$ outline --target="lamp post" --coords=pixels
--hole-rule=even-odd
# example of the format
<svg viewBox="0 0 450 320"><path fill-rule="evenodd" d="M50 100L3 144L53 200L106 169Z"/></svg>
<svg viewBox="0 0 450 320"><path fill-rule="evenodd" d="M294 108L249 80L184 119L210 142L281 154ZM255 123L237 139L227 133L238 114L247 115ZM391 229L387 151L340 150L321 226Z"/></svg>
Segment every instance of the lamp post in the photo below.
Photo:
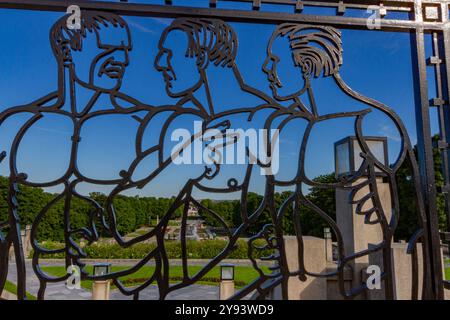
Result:
<svg viewBox="0 0 450 320"><path fill-rule="evenodd" d="M95 300L109 300L110 294L110 280L95 280L93 284L92 299ZM93 272L95 277L106 275L111 272L111 263L96 263L93 268Z"/></svg>
<svg viewBox="0 0 450 320"><path fill-rule="evenodd" d="M30 233L31 235L31 227L30 225L26 225L24 229L21 229L21 235L22 247L25 258L26 256L27 258L31 250Z"/></svg>
<svg viewBox="0 0 450 320"><path fill-rule="evenodd" d="M326 260L330 262L334 261L333 260L333 256L332 239L331 229L327 227L328 228L324 228L325 247L326 251Z"/></svg>
<svg viewBox="0 0 450 320"><path fill-rule="evenodd" d="M356 201L371 193L371 185L360 187L356 193L352 194L352 186L360 185L368 177L363 175L348 184L348 188L336 188L336 221L339 228L342 232L342 238L346 254L349 255L369 249L372 245L381 243L383 240L383 231L379 223L371 224L366 218L364 214L357 214L357 212L369 212L377 205L370 199L362 203ZM357 138L353 136L349 136L335 143L335 174L337 181L345 177L355 177L364 160L360 155L362 151ZM392 208L390 185L383 180L384 175L380 169L375 166L377 194L387 221L391 220ZM381 265L382 258L379 252L375 254L365 255L355 258L348 262L349 267L353 270L353 285L358 286L363 282L362 275L370 263L376 263ZM387 137L363 137L371 153L379 162L385 166L389 166L388 155ZM370 291L370 295L374 297L374 293ZM362 206L357 211L357 205Z"/></svg>
<svg viewBox="0 0 450 320"><path fill-rule="evenodd" d="M219 299L222 300L226 300L233 296L235 292L234 277L235 270L235 266L232 264L222 264L220 267L221 277L220 288Z"/></svg>
<svg viewBox="0 0 450 320"><path fill-rule="evenodd" d="M335 174L338 179L344 176L351 176L357 172L363 161L363 158L359 155L362 151L356 136L349 136L335 143ZM387 137L364 137L364 140L368 146L371 152L376 158L379 161L385 165L388 165L388 152ZM379 172L378 168L375 169Z"/></svg>
<svg viewBox="0 0 450 320"><path fill-rule="evenodd" d="M324 228L324 238L327 239L331 239L332 237L330 228Z"/></svg>

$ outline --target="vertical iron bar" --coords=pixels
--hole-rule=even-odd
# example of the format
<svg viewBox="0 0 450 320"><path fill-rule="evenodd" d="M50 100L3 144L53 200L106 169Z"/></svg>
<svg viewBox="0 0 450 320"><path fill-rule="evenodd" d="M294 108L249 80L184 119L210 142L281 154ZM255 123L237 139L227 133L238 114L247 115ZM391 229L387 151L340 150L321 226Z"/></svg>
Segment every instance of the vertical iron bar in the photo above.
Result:
<svg viewBox="0 0 450 320"><path fill-rule="evenodd" d="M447 80L445 79L446 71L443 67L440 53L442 49L442 36L436 32L433 32L433 53L436 60L435 62L434 60L437 97L438 103L434 105L438 108L439 131L439 140L438 147L440 151L442 162L442 168L441 168L444 180L444 185L441 192L445 194L445 209L447 214L449 214L450 206L450 197L449 190L447 189L450 184L449 157L449 151L448 144L449 138L448 107L448 95L444 90L447 86Z"/></svg>
<svg viewBox="0 0 450 320"><path fill-rule="evenodd" d="M443 43L444 56L445 62L441 72L444 85L443 88L444 97L446 101L446 105L442 112L443 112L443 125L445 130L443 133L447 143L447 149L442 153L446 158L446 162L443 164L447 166L447 177L446 183L449 188L450 186L450 145L448 144L450 140L450 106L449 102L450 96L450 30L447 25L443 31L443 41L440 42ZM447 231L450 232L450 190L447 189L447 199L446 205L447 221ZM448 4L441 4L443 20L448 22L450 20L450 16Z"/></svg>
<svg viewBox="0 0 450 320"><path fill-rule="evenodd" d="M8 201L9 211L8 209L9 223L11 229L8 236L13 245L15 257L14 261L16 265L17 275L17 296L18 300L26 300L26 273L25 260L22 241L21 236L21 228L19 216L18 211L18 204L17 200L16 195L18 191L18 185L13 182L13 178L11 178L9 184Z"/></svg>
<svg viewBox="0 0 450 320"><path fill-rule="evenodd" d="M423 299L443 299L443 293L442 284L443 280L439 230L438 225L438 215L436 198L437 196L435 180L434 162L430 121L428 89L425 50L424 31L423 27L419 27L411 35L411 43L414 83L418 154L420 173L427 218L425 227L424 240L426 244L424 254L424 262L429 265L429 274L424 274L428 281L425 281L424 295ZM422 0L416 0L414 13L416 22L423 22L422 9Z"/></svg>
<svg viewBox="0 0 450 320"><path fill-rule="evenodd" d="M443 31L443 44L445 64L444 65L445 68L442 68L444 86L443 90L446 101L446 106L443 111L444 122L446 142L448 143L450 140L450 101L449 103L450 95L450 29L447 24ZM441 6L443 21L448 23L450 19L449 4L444 2ZM450 232L450 190L447 189L447 200L446 204L447 222L447 232ZM450 169L450 145L447 143L447 149L443 153L447 156L447 161L445 164ZM450 281L445 282L444 280L443 284L443 288L449 290ZM447 186L450 186L450 173L447 172L448 176ZM446 243L450 246L450 241Z"/></svg>

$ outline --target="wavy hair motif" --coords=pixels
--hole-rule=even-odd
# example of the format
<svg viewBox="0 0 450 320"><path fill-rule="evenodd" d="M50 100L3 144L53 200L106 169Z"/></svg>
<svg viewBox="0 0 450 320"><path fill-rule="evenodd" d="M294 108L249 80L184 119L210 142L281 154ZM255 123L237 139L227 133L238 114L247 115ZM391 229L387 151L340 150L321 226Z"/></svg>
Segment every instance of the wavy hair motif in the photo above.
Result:
<svg viewBox="0 0 450 320"><path fill-rule="evenodd" d="M180 18L173 21L168 30L178 29L187 33L189 42L186 55L190 57L197 57L197 65L204 65L206 57L216 65L231 67L236 59L238 43L237 37L231 26L223 21L216 19L202 19Z"/></svg>
<svg viewBox="0 0 450 320"><path fill-rule="evenodd" d="M318 77L322 74L325 77L338 73L340 67L343 63L342 52L343 52L342 45L341 32L331 27L323 26L317 26L293 24L283 24L278 27L277 31L278 35L287 36L289 39L293 57L295 64L301 67L305 76L311 76Z"/></svg>

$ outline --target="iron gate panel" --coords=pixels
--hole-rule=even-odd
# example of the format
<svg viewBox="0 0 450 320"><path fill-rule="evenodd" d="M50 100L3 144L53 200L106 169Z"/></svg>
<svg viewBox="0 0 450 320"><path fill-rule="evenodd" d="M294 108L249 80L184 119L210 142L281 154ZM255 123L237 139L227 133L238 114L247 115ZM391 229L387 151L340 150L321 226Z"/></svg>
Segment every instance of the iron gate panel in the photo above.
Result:
<svg viewBox="0 0 450 320"><path fill-rule="evenodd" d="M448 108L450 65L449 2L412 0L382 1L303 1L275 0L205 1L205 7L188 7L165 4L120 2L35 0L11 1L0 0L0 8L66 12L68 5L78 5L82 10L81 30L67 28L67 15L55 22L50 32L50 42L58 67L58 89L29 104L8 108L0 113L0 125L14 115L26 113L33 115L19 130L10 149L2 152L0 159L8 164L10 171L7 195L8 221L2 222L0 236L0 287L2 291L7 278L10 246L14 251L18 277L18 297L24 300L26 291L25 259L22 248L20 218L18 212L19 185L39 188L63 185L63 191L47 204L38 215L32 226L33 269L40 281L39 298L43 300L47 283L65 281L70 275L52 278L39 267L42 255L63 252L67 267L73 264L83 267L84 250L75 239L80 236L90 243L98 239L98 227L103 228L123 248L154 238L158 246L132 268L100 276L92 275L83 270L82 279L97 280L111 279L123 294L139 299L139 293L152 284L157 284L160 299L166 298L169 293L197 282L232 253L237 242L256 222L264 211L269 212L272 221L248 240L248 257L259 276L257 280L238 292L233 298L242 298L255 291L255 298L266 298L276 286L281 286L283 297L287 299L289 277L295 276L304 281L308 277L337 277L341 296L352 299L367 291L366 283L349 290L344 284L345 271L348 264L360 257L381 251L383 257L383 279L386 299L394 299L393 271L391 246L396 227L401 217L396 179L400 167L406 162L411 165L417 204L422 227L411 239L409 249L413 262L413 298L442 299L448 284L443 278L436 198L438 193L435 178L429 106L438 106L440 134L438 146L441 151L445 184L441 191L445 193L448 214L450 177L448 151ZM274 125L281 131L293 119L303 119L307 124L299 155L300 167L295 178L287 182L278 181L271 172L265 177L264 198L254 213L247 210L249 188L253 167L270 170L271 165L254 156L252 164L248 164L243 181L231 178L223 189L204 186L203 181L214 179L224 165L214 160L199 176L188 180L166 214L154 229L130 240L123 237L118 230L114 201L125 191L145 187L172 164L174 158L165 156L164 137L173 120L189 114L201 120L203 129L216 129L225 142L210 148L217 153L236 141L225 130L233 127L232 116L245 114L249 123L260 110L270 112L264 127L268 132ZM380 31L410 32L415 80L418 160L402 120L394 111L384 104L355 91L347 85L339 71L344 62L340 29L349 28L361 30L367 28L367 19L346 17L346 9L367 9L375 4L388 12L397 11L409 13L408 20L380 19ZM145 117L133 116L139 125L135 141L135 158L129 167L120 172L120 179L105 180L88 177L78 170L77 155L83 128L90 119L107 115L124 115L145 112ZM133 40L128 24L123 16L165 17L174 19L162 33L154 66L163 76L168 96L179 99L176 105L159 107L148 105L121 92L120 88ZM354 116L355 136L364 159L354 174L324 186L308 178L304 171L306 146L313 126L321 121ZM73 122L70 164L64 175L56 179L38 183L28 181L27 173L17 170L17 155L22 139L36 122L50 114L66 117ZM369 223L380 225L384 241L366 250L345 253L342 232L331 216L306 198L301 185L347 190L352 194L349 202L356 205L356 214L363 215ZM235 61L238 48L238 36L228 22L241 22L275 24L274 31L268 43L267 58L261 70L266 73L272 89L273 97L246 84ZM214 217L227 231L228 246L193 276L188 274L187 231L186 219L191 204ZM306 206L327 222L336 237L338 248L337 269L329 273L318 275L308 271L303 260L304 247L299 216L300 206ZM209 64L232 70L242 91L260 99L260 105L217 112L208 96L208 106L195 99L194 93L202 87L208 92L208 79L205 70ZM391 119L398 130L402 144L398 159L391 165L382 162L372 152L362 128L364 117L373 110L379 111ZM272 50L272 45L279 37L288 37L295 65L301 70L305 85L288 108L280 104L285 98L278 95L279 80L276 67L279 58ZM174 29L183 32L189 41L186 57L195 58L200 81L183 92L174 92L172 82L176 77L170 62L173 51L165 46L165 40ZM330 76L343 93L366 107L360 111L320 115L315 106L310 79ZM103 51L91 61L94 65L105 56L120 52L126 58L122 61L108 59L98 72L106 75L114 84L106 89L93 82L95 69L91 68L88 82L77 77L74 60L75 53L83 51L83 42L90 34L96 35L98 49ZM214 193L240 192L242 224L232 231L218 214L203 205L192 196L193 188ZM48 211L59 201L64 201L64 229L65 247L53 250L44 248L37 242L37 228ZM183 279L173 286L169 281L169 260L167 256L165 235L169 221L178 209L182 211L181 240ZM299 269L294 271L289 269L284 246L282 220L289 208L293 208L292 212L299 255ZM91 207L88 228L71 229L70 208L72 199L79 199ZM81 183L113 186L103 205L77 192L76 187ZM150 261L154 263L156 271L142 284L130 290L119 279L135 272ZM425 34L432 34L434 55L427 60L434 68L437 96L430 101L428 96L427 63L424 40ZM160 115L170 111L170 116L165 119L156 145L144 150L143 141L146 130L155 127ZM380 174L390 187L393 214L390 219L381 203L377 180ZM75 104L75 83L94 92L93 97L80 112ZM122 43L113 45L103 43L100 34L105 29L126 31ZM144 178L136 180L133 175L147 158L157 155L157 167ZM296 191L277 209L274 203L275 187L294 186ZM270 273L265 272L253 254L260 249L271 252L265 259L276 262ZM301 13L307 7L330 7L336 9L336 15L314 15ZM419 293L418 261L416 244L421 242L423 253L423 292ZM222 2L248 3L253 5L247 10L219 9ZM261 11L265 3L292 7L292 13ZM107 95L112 103L109 109L91 111L101 95ZM299 97L304 94L309 95L311 107L305 106ZM370 191L358 200L356 194L364 188ZM374 205L368 210L362 208L369 200ZM429 18L427 8L439 15ZM65 103L70 103L70 110L64 110ZM266 136L270 146L274 137ZM193 135L190 142L199 138ZM284 119L276 126L277 119Z"/></svg>

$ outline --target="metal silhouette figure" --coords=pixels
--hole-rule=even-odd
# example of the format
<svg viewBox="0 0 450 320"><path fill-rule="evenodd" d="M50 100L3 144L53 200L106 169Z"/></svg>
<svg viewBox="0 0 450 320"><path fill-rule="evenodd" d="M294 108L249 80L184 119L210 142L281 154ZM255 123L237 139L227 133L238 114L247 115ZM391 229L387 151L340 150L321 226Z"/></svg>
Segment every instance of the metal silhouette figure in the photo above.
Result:
<svg viewBox="0 0 450 320"><path fill-rule="evenodd" d="M232 253L237 242L258 219L265 210L269 212L273 221L249 240L249 258L260 275L257 280L237 293L233 298L241 298L253 292L256 298L264 299L275 286L282 286L283 296L287 298L287 280L294 275L304 280L309 276L338 276L341 294L350 299L367 289L364 284L348 292L344 286L343 269L352 259L378 251L383 252L387 298L392 298L392 276L390 256L390 245L399 217L398 193L394 177L405 160L411 163L422 221L426 221L418 180L419 176L414 154L405 128L398 116L385 105L355 92L344 82L339 73L342 62L342 41L339 31L334 28L296 24L278 25L269 42L267 59L262 69L268 76L273 98L246 84L236 64L238 45L237 35L229 24L218 19L176 18L161 36L154 66L162 75L167 95L179 99L175 105L151 106L120 92L132 47L130 31L124 19L112 13L88 11L82 13L81 30L71 30L66 25L67 16L59 20L52 28L50 35L52 49L58 65L58 89L44 97L29 104L10 108L0 113L0 125L15 114L28 113L33 116L18 130L10 150L0 155L9 161L8 222L1 225L0 240L0 289L4 288L7 272L9 247L14 246L18 276L18 297L25 300L25 262L21 244L17 197L19 184L37 188L63 186L63 191L44 207L34 221L31 236L34 253L32 266L41 283L38 298L43 300L47 283L64 281L70 276L52 277L42 271L39 262L43 254L65 253L66 266L73 264L84 268L84 251L75 240L75 235L83 237L90 243L98 239L97 225L98 221L123 249L154 238L158 246L135 265L128 269L101 276L93 276L82 270L82 279L100 280L111 279L122 293L138 299L141 291L155 282L158 286L160 299L166 298L169 293L197 282L213 268ZM182 117L189 115L201 121L203 132L213 129L218 131L216 138L224 138L224 142L211 148L220 153L227 145L235 143L235 137L227 136L226 129L233 127L232 116L241 116L250 124L258 112L270 110L263 127L268 132L275 126L282 133L285 126L294 119L303 119L309 124L301 142L297 174L291 181L280 181L275 174L268 174L265 179L263 200L254 212L248 212L247 200L254 167L269 168L270 164L258 159L244 167L241 179L227 178L224 187L213 187L207 183L221 177L224 165L217 161L194 172L187 181L180 181L182 188L166 214L154 229L130 240L120 235L114 201L121 193L147 187L165 170L174 170L173 156L165 142L173 124ZM305 154L313 126L319 122L341 117L354 117L355 131L364 161L356 174L333 184L324 185L310 180L305 173ZM112 179L97 179L83 173L78 166L78 155L83 127L88 121L110 115L120 115L130 117L137 121L138 129L134 140L135 156L132 162ZM47 115L57 115L73 122L70 161L64 174L50 181L38 182L29 181L26 173L17 171L17 153L23 138L36 123ZM383 242L364 252L350 253L344 252L341 232L336 223L318 206L310 202L301 191L303 185L337 189L351 189L353 196L363 187L369 187L370 193L358 203L358 214L364 214L369 222L381 224L383 232ZM301 205L310 207L330 225L338 242L339 258L337 270L327 275L316 275L305 269L303 258L303 245L299 209ZM210 261L195 276L188 273L189 262L186 244L187 212L192 202L204 213L212 216L228 231L228 242L224 250ZM402 144L397 160L388 167L372 154L362 133L363 119L372 109L379 110L388 116L398 129ZM367 109L354 112L322 114L314 99L313 79L321 76L332 77L341 90L356 101L367 105ZM232 231L219 214L203 206L193 195L194 190L215 193L240 192L242 224ZM224 108L217 100L210 84L209 69L214 67L230 70L242 93L252 97L259 102L251 106L229 105ZM59 201L64 201L64 248L55 250L44 249L37 241L38 227L50 209ZM169 284L170 266L164 237L170 220L179 208L183 209L180 244L182 254L183 280L174 284ZM273 43L283 37L288 37L294 63L300 70L300 89L284 95L281 91L283 85L277 73L279 58L273 51ZM293 219L299 247L299 270L288 270L281 221L289 206L293 207ZM166 41L175 31L181 31L186 37L185 62L194 66L195 73L189 79L173 66L173 50ZM75 197L89 204L92 209L87 227L73 231L70 222L70 203ZM389 221L381 205L376 183L377 171L381 171L391 187L393 214ZM76 187L81 183L112 186L105 203L101 204L77 192ZM137 271L151 261L155 266L155 270L144 283L134 288L127 288L120 279ZM266 258L277 263L270 274L263 272L253 255L254 250L272 250L272 255ZM275 189L279 187L293 186L296 190L280 208L276 208L274 201ZM156 127L161 127L156 144L149 147L143 144L144 137ZM84 41L95 39L95 52L89 57L83 55ZM123 35L112 42L102 35L108 31ZM96 102L106 96L111 105L99 109ZM80 70L79 59L90 60L92 64L85 70ZM156 154L157 164L147 167L144 161ZM89 92L89 99L83 103L79 99L79 91ZM374 205L370 211L363 211L362 207L369 199ZM201 134L193 132L190 142L203 138ZM137 177L140 166L145 166L145 177ZM278 138L268 137L269 151ZM264 239L266 244L260 248L256 244L256 239ZM285 119L279 124L273 124L281 117ZM178 154L183 153L184 147L178 150ZM424 255L429 253L424 246ZM305 103L305 95L310 103Z"/></svg>
<svg viewBox="0 0 450 320"><path fill-rule="evenodd" d="M50 34L51 47L58 65L58 89L31 103L7 109L0 114L0 125L14 115L29 113L31 117L19 130L7 155L10 170L8 198L9 216L7 236L7 247L14 246L18 276L18 299L25 299L25 268L20 235L20 222L17 197L19 185L41 188L45 187L62 186L64 190L41 210L33 224L31 232L32 246L34 250L33 267L41 282L40 297L43 293L46 283L64 280L68 276L53 278L43 273L38 263L40 255L62 252L66 252L66 265L77 261L82 252L72 239L73 235L78 234L90 241L97 239L97 232L93 222L101 208L94 201L77 193L75 188L79 182L91 180L82 175L77 167L77 151L80 141L80 131L83 123L92 117L115 113L129 113L147 108L143 107L122 108L119 101L123 99L132 103L136 101L118 92L128 61L128 53L131 48L131 39L128 27L121 17L107 13L90 13L84 15L81 30L71 30L66 26L67 17L60 19L52 28ZM29 181L27 174L17 170L17 152L25 135L42 119L50 115L56 115L62 118L69 119L73 122L71 141L71 150L70 161L64 174L50 181L37 182ZM59 201L64 201L64 225L65 247L59 250L49 250L40 246L36 239L37 228L49 209ZM78 198L90 204L93 208L90 218L91 226L78 230L73 230L70 225L70 203L73 198ZM91 64L86 71L78 69L76 53L83 49L83 42L89 37L96 41L96 50L93 54ZM104 41L102 34L108 27L123 31L124 37L117 42ZM91 112L101 95L109 95L112 106L107 110ZM88 92L90 99L84 104L77 101L77 90ZM7 268L2 273L2 280L6 279ZM0 283L2 289L5 283Z"/></svg>
<svg viewBox="0 0 450 320"><path fill-rule="evenodd" d="M124 19L117 15L110 13L87 11L82 14L81 29L74 30L67 27L67 15L58 20L52 28L50 34L51 46L58 65L58 89L44 97L29 104L7 109L0 114L0 125L14 115L27 113L33 116L19 129L11 148L6 155L9 161L10 172L8 197L9 221L4 227L7 236L2 236L2 265L7 265L8 248L13 245L15 251L16 263L18 271L18 297L25 300L25 267L20 234L20 221L17 197L19 185L40 188L62 186L64 190L44 207L36 217L31 230L31 244L34 250L32 266L40 281L38 298L43 299L47 283L64 281L70 276L52 277L41 270L39 262L42 255L64 253L66 266L77 265L83 268L86 265L80 260L86 256L83 250L75 240L75 236L84 238L90 243L98 239L96 223L98 220L109 231L110 226L102 205L90 198L79 193L76 189L77 185L84 182L96 185L104 185L115 186L123 183L126 172L119 172L117 177L109 179L93 178L83 172L78 166L79 148L82 144L82 131L87 122L110 115L119 115L131 117L139 123L143 121L137 114L145 113L150 116L165 110L144 104L120 92L124 74L129 63L129 52L132 48L130 31ZM59 177L46 181L34 182L29 180L27 174L17 170L17 153L23 139L39 120L53 114L70 120L73 124L70 141L70 155L66 171ZM64 201L64 247L56 250L43 248L37 241L38 228L52 207L60 201ZM88 204L92 209L89 216L89 225L80 229L72 229L70 218L70 205L73 198L80 199ZM8 268L2 268L0 288L4 287ZM85 42L92 41L96 44L88 51L83 51ZM105 98L110 101L110 105L105 107L103 101L99 107L98 100ZM142 157L145 152L136 147L137 158ZM82 268L82 278L93 278ZM131 143L141 143L139 134ZM89 97L84 102L78 91ZM90 61L89 66L84 66L82 61ZM108 33L112 32L118 36L110 37Z"/></svg>
<svg viewBox="0 0 450 320"><path fill-rule="evenodd" d="M137 270L151 259L156 266L154 274L142 285L132 289L127 288L115 277L114 282L124 294L139 297L139 292L154 282L158 283L160 299L164 299L169 293L195 283L232 253L236 243L245 233L266 207L262 204L256 212L247 212L247 197L254 164L264 166L255 159L243 167L243 172L240 178L221 176L221 168L227 166L218 162L204 168L205 169L186 181L171 207L155 228L147 233L130 240L124 240L117 232L113 221L111 230L118 242L125 247L150 239L156 239L159 246L138 264L129 270L120 272L121 276ZM224 143L215 147L215 151L219 152L228 145L235 143L237 136L226 136L225 130L234 127L230 116L241 115L244 120L250 123L255 112L267 108L271 110L281 108L273 99L256 89L246 85L235 62L237 51L237 37L233 29L226 22L216 19L200 19L180 18L174 20L163 32L158 45L159 50L155 59L155 68L161 73L166 85L166 92L171 97L180 99L175 106L182 108L183 112L169 112L164 120L161 138L167 136L173 122L187 114L191 116L196 115L198 120L203 121L203 128L220 130L223 134ZM211 215L227 231L228 243L222 252L205 265L194 275L188 275L187 230L186 220L190 204L197 206L203 214ZM217 102L209 85L208 69L213 66L230 69L235 79L242 91L256 98L259 104L254 107L237 107L217 112ZM219 214L205 207L192 194L195 189L210 193L223 193L240 192L242 224L233 233ZM180 243L182 253L183 279L178 283L169 285L170 265L165 248L165 234L169 221L179 209L183 210ZM165 151L159 152L159 165L156 171L140 181L130 181L125 179L109 195L106 206L111 222L115 219L113 200L121 193L136 188L143 188L152 182L162 169L172 165L173 158L164 158ZM181 31L186 37L186 52L183 63L194 65L197 74L184 74L173 66L174 53L167 40L173 31ZM153 117L148 117L142 121L142 131L152 126ZM130 177L140 161L145 160L142 156L127 172L123 177ZM207 182L217 179L225 182L221 187L212 187ZM191 82L180 84L176 81L186 80L187 76ZM206 100L202 101L202 93L206 96ZM199 133L193 132L193 136L197 137Z"/></svg>
<svg viewBox="0 0 450 320"><path fill-rule="evenodd" d="M400 167L405 161L409 161L413 170L413 179L422 223L426 220L421 195L419 174L415 157L406 129L397 114L384 104L356 92L345 83L339 72L343 63L341 34L337 29L330 27L286 23L278 26L270 38L263 70L267 75L274 98L281 102L287 103L287 108L295 111L291 117L281 118L284 114L275 112L266 120L266 128L270 128L278 117L282 122L276 127L280 130L280 137L284 137L283 130L292 120L303 119L306 123L306 129L302 139L298 163L297 173L293 179L287 181L274 178L271 185L280 187L295 186L295 191L278 210L273 206L269 209L272 215L273 223L267 226L251 240L251 250L269 250L274 253L267 259L278 261L279 270L270 274L265 274L253 258L253 263L262 277L268 280L263 285L255 283L255 287L267 294L273 286L281 285L284 299L288 297L288 279L295 276L304 281L309 277L317 277L338 276L340 293L347 298L353 298L368 289L365 283L349 290L344 285L344 271L349 262L357 258L377 252L383 252L383 268L382 279L385 283L386 299L394 299L393 275L391 255L391 245L396 227L400 218L399 196L395 177ZM317 123L339 118L353 118L356 138L361 149L362 164L353 175L341 177L336 183L319 183L309 178L305 172L306 154L309 145L314 143L309 135ZM356 214L365 216L365 223L380 226L383 238L381 242L361 252L345 252L342 234L336 222L318 204L312 203L305 195L302 188L306 186L311 187L351 190L350 204L356 205ZM304 248L300 216L301 206L309 207L329 225L335 236L338 246L338 261L336 270L327 274L315 274L307 270L304 263ZM387 165L373 154L363 133L364 119L372 110L379 110L391 120L401 139L401 149L394 163ZM320 77L332 77L341 91L359 103L362 103L368 107L359 111L328 113L323 115L313 96L321 93L313 90L314 79ZM282 220L289 207L293 208L292 215L298 244L299 270L289 270L283 240ZM299 79L280 79L278 72L281 65L286 64L274 51L279 40L292 55L291 64L301 70ZM385 212L382 206L376 180L380 173L390 186L392 212ZM286 82L298 81L298 90L285 90ZM266 246L254 245L257 239L265 240ZM367 187L368 193L361 196L358 192ZM429 254L424 245L424 255Z"/></svg>

